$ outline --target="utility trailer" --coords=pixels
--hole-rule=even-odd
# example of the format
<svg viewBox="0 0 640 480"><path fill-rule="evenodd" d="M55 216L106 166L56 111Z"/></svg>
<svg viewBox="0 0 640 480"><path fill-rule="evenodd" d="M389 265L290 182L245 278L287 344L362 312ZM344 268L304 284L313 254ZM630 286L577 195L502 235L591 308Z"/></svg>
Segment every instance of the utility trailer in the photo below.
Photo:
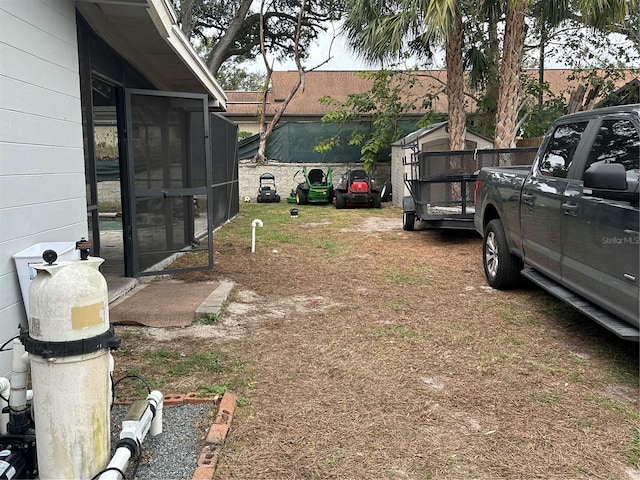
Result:
<svg viewBox="0 0 640 480"><path fill-rule="evenodd" d="M496 149L420 152L412 154L410 159L403 159L405 183L411 195L403 197L403 230L414 231L416 221L421 221L426 228L438 229L475 230L473 219L475 211L475 182L479 169L486 166L515 165L532 165L538 148L517 148L513 149Z"/></svg>

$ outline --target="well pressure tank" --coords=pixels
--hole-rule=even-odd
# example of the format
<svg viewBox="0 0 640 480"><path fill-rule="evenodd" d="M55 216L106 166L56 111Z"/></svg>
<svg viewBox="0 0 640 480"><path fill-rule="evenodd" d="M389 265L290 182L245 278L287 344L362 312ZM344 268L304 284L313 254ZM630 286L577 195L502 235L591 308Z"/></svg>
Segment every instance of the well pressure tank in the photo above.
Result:
<svg viewBox="0 0 640 480"><path fill-rule="evenodd" d="M94 256L87 259L31 266L38 272L30 287L28 330L22 341L30 355L33 397L33 405L39 474L40 480L59 479L90 479L108 465L110 453L110 348L115 340L109 321L108 304L108 290L106 281L98 269L103 260Z"/></svg>

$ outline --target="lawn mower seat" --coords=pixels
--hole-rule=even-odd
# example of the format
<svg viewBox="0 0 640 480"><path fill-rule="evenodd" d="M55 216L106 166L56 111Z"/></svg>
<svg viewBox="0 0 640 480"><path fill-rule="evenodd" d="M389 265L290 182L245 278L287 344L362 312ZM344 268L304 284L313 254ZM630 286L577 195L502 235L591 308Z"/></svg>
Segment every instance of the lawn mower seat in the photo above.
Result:
<svg viewBox="0 0 640 480"><path fill-rule="evenodd" d="M324 172L320 169L311 169L308 173L309 182L313 185L321 185L323 182Z"/></svg>
<svg viewBox="0 0 640 480"><path fill-rule="evenodd" d="M367 175L365 170L357 169L359 170L352 170L351 172L350 179L350 183L353 183L357 181L366 181Z"/></svg>

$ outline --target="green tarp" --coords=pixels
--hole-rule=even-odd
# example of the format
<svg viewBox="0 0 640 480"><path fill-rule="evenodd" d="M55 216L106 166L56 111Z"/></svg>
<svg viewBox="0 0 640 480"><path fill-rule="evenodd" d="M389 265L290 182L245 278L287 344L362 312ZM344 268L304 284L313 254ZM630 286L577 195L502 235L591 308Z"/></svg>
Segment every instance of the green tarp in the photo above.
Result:
<svg viewBox="0 0 640 480"><path fill-rule="evenodd" d="M105 181L116 181L120 179L119 161L115 160L116 161L96 161L96 173L98 182Z"/></svg>
<svg viewBox="0 0 640 480"><path fill-rule="evenodd" d="M273 132L266 147L266 157L270 160L286 163L361 163L360 145L348 145L353 131L366 135L371 131L371 122L362 122L346 124L313 122L288 122L278 125ZM259 135L254 135L239 142L239 159L252 159L258 151L259 141ZM314 147L334 135L339 137L339 143L330 150L322 153L314 151ZM415 122L403 122L401 126L404 134L414 131L417 127ZM382 162L390 160L390 147L380 153L378 160Z"/></svg>

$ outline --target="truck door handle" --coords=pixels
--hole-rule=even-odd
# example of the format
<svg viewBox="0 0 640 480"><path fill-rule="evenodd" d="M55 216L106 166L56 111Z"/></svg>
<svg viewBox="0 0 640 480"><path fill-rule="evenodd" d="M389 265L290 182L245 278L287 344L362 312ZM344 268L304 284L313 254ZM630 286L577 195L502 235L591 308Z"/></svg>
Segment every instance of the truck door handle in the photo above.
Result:
<svg viewBox="0 0 640 480"><path fill-rule="evenodd" d="M564 215L576 216L578 208L578 204L572 203L570 203L566 202L568 203L563 203L561 207Z"/></svg>
<svg viewBox="0 0 640 480"><path fill-rule="evenodd" d="M532 206L534 205L535 196L532 194L525 194L523 193L521 197L523 203L527 205Z"/></svg>

